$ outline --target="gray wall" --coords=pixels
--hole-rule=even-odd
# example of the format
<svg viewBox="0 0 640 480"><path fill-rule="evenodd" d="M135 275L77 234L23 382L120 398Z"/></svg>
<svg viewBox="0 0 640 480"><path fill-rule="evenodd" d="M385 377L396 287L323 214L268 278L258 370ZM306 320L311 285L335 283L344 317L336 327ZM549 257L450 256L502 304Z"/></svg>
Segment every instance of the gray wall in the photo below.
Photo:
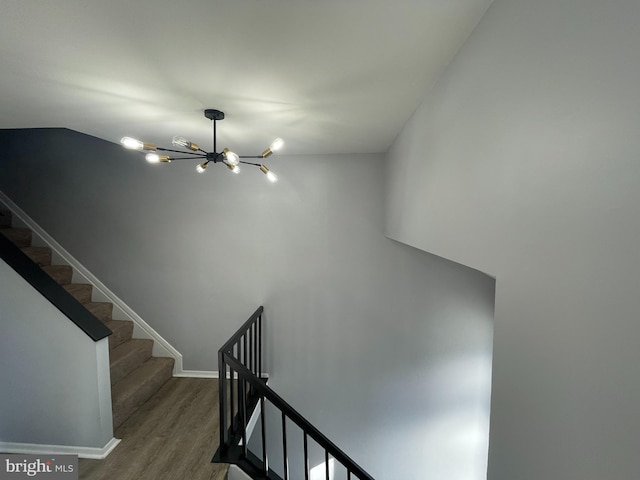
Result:
<svg viewBox="0 0 640 480"><path fill-rule="evenodd" d="M109 380L108 345L107 338L96 343L84 333L4 262L0 260L0 358L0 409L0 442L103 448L113 438Z"/></svg>
<svg viewBox="0 0 640 480"><path fill-rule="evenodd" d="M284 288L274 288L266 302L272 334L269 349L272 354L270 385L324 431L378 479L415 478L418 471L421 477L479 479L486 476L494 280L480 273L386 239L381 232L382 218L383 163L378 158L330 158L318 164L325 171L314 175L326 178L327 201L312 218L325 217L320 234L326 239L309 243L307 253L315 263L307 279ZM293 430L288 445L290 453L301 449L301 436ZM278 441L270 453L273 467L280 471ZM287 274L299 279L301 275L290 269ZM299 467L292 458L291 469ZM278 431L274 423L268 432ZM311 220L305 228L314 228ZM339 175L331 172L339 167Z"/></svg>
<svg viewBox="0 0 640 480"><path fill-rule="evenodd" d="M640 261L640 188L640 141L639 86L640 2L616 0L605 3L593 0L495 0L480 24L406 126L389 153L387 229L392 238L497 276L489 471L489 479L635 479L640 466L636 449L640 432L638 363Z"/></svg>
<svg viewBox="0 0 640 480"><path fill-rule="evenodd" d="M414 478L416 470L438 478L482 479L486 471L494 282L488 276L384 238L383 232L384 157L380 155L313 157L273 157L268 163L281 176L277 185L268 184L261 173L247 169L238 177L214 165L203 175L196 175L193 164L148 165L141 157L110 143L66 131L14 133L4 140L5 152L0 163L0 188L183 354L186 369L215 369L217 349L261 302L266 306L268 366L273 387L379 479Z"/></svg>

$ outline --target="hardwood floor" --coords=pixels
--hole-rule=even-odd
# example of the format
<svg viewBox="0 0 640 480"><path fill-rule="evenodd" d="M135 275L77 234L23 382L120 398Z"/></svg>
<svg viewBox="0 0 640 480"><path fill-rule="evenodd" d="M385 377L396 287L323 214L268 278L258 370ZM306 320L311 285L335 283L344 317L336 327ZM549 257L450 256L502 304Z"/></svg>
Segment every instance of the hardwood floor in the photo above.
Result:
<svg viewBox="0 0 640 480"><path fill-rule="evenodd" d="M156 394L115 431L115 437L123 440L105 460L79 459L79 479L86 480L226 480L228 465L211 464L211 459L218 446L218 381L213 379L171 378Z"/></svg>

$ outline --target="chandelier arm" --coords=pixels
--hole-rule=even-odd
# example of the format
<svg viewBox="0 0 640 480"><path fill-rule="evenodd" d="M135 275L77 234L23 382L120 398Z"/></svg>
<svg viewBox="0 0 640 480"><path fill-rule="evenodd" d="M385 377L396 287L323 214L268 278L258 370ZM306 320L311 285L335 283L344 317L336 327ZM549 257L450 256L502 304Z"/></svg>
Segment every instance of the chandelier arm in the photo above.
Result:
<svg viewBox="0 0 640 480"><path fill-rule="evenodd" d="M203 155L196 155L198 156L184 157L169 157L171 161L176 160L187 160L202 159L206 159L207 157Z"/></svg>
<svg viewBox="0 0 640 480"><path fill-rule="evenodd" d="M239 163L251 165L258 166L259 166L262 164L250 162L240 160ZM239 158L263 158L261 157L249 157L246 156L242 157Z"/></svg>
<svg viewBox="0 0 640 480"><path fill-rule="evenodd" d="M185 154L201 157L203 156L197 153L195 153L187 152L179 150L170 149L159 147L155 148L160 151L165 151L183 154ZM204 154L208 153L203 151Z"/></svg>

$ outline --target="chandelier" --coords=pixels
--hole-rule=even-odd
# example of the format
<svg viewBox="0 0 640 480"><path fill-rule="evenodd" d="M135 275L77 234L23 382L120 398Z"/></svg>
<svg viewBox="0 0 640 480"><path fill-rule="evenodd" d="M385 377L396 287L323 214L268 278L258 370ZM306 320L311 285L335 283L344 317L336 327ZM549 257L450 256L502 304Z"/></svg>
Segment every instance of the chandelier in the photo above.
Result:
<svg viewBox="0 0 640 480"><path fill-rule="evenodd" d="M240 156L226 147L221 152L217 152L216 121L224 119L224 112L214 109L205 109L204 116L213 122L213 152L207 152L194 143L181 136L173 136L172 145L176 147L181 147L189 151L176 150L164 148L129 137L122 137L121 144L126 148L141 151L149 151L144 158L150 163L169 163L174 160L202 160L196 167L197 173L204 173L209 164L223 163L233 173L240 173L239 164L255 166L259 168L271 182L277 182L277 176L264 164L247 161L241 159L263 159L268 157L284 145L284 141L280 138L276 138L260 155L252 156ZM188 156L170 156L170 154L159 154L156 152L170 152Z"/></svg>

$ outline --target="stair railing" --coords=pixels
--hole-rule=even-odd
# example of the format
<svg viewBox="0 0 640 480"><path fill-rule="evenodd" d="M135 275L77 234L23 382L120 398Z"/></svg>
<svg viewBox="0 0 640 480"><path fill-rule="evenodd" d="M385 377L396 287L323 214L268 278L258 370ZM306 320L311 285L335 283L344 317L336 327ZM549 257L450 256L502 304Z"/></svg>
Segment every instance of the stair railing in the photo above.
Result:
<svg viewBox="0 0 640 480"><path fill-rule="evenodd" d="M324 450L324 468L326 480L330 480L330 459L340 463L346 471L346 480L375 480L369 474L277 394L267 385L262 370L262 355L263 309L261 305L256 311L224 345L218 352L219 378L219 393L220 445L212 461L222 463L235 463L253 478L276 480L281 479L270 466L270 460L268 456L265 402L269 402L279 412L282 438L282 462L283 480L290 480L289 459L287 448L287 423L293 423L299 427L303 434L304 480L310 479L309 457L309 438ZM248 430L257 413L261 431L260 439L262 459L248 450Z"/></svg>
<svg viewBox="0 0 640 480"><path fill-rule="evenodd" d="M111 330L101 321L92 314L79 302L31 259L0 232L0 258L15 271L34 288L73 322L89 337L96 342L112 334Z"/></svg>

